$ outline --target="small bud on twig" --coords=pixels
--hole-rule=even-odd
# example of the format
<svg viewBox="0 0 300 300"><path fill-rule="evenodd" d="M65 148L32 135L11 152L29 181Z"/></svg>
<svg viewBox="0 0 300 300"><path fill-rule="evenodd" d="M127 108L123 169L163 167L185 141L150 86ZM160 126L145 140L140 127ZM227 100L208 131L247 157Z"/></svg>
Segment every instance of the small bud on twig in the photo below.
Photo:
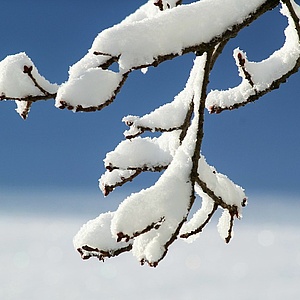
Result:
<svg viewBox="0 0 300 300"><path fill-rule="evenodd" d="M240 51L238 54L238 58L240 66L243 67L245 64L245 59Z"/></svg>
<svg viewBox="0 0 300 300"><path fill-rule="evenodd" d="M33 68L33 66L29 66L29 67L25 65L23 71L23 73L28 74L30 74L32 72Z"/></svg>

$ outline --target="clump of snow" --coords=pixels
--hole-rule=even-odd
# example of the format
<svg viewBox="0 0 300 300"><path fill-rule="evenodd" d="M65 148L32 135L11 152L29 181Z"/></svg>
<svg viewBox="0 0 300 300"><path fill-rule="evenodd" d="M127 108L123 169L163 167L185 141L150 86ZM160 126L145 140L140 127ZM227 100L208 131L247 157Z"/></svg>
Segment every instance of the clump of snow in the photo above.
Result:
<svg viewBox="0 0 300 300"><path fill-rule="evenodd" d="M25 116L27 111L29 112L28 102L26 101L22 101L16 100L15 102L17 106L16 111L19 115L23 117L24 116L24 112L25 112Z"/></svg>
<svg viewBox="0 0 300 300"><path fill-rule="evenodd" d="M161 138L152 138L147 137L145 138L138 137L134 139L122 141L116 148L114 151L107 153L106 157L104 160L105 166L107 167L111 166L123 169L138 168L142 168L147 167L151 169L152 166L167 166L170 162L172 158L169 152L164 150L160 147L159 142Z"/></svg>
<svg viewBox="0 0 300 300"><path fill-rule="evenodd" d="M179 145L179 139L180 131L174 131L172 132L165 132L158 138L138 138L131 140L123 141L118 145L114 151L107 153L104 163L106 167L109 171L106 171L99 180L99 186L102 192L106 195L116 186L121 185L133 176L137 176L141 170L147 170L152 171L164 169L169 165ZM111 190L107 191L107 186Z"/></svg>
<svg viewBox="0 0 300 300"><path fill-rule="evenodd" d="M87 245L95 249L100 249L104 251L109 251L128 246L129 243L123 242L117 242L112 236L110 230L111 221L114 215L114 212L108 212L98 216L98 217L94 219L89 221L85 224L82 227L76 235L73 240L73 244L75 249L79 249L83 246Z"/></svg>
<svg viewBox="0 0 300 300"><path fill-rule="evenodd" d="M95 40L90 51L95 51L112 55L110 56L120 57L119 62L121 70L129 70L135 66L150 65L156 57L171 54L180 54L183 49L189 47L210 41L215 37L220 35L226 30L235 24L240 23L264 1L260 0L246 1L248 0L240 0L238 4L235 0L203 0L191 4L178 6L170 10L166 10L149 18L145 18L140 21L121 23L101 32Z"/></svg>
<svg viewBox="0 0 300 300"><path fill-rule="evenodd" d="M246 198L244 191L241 187L235 184L226 176L216 171L215 168L208 165L203 155L201 155L199 162L198 171L199 177L216 196L223 201L228 205L235 206L237 209L239 219L242 217L242 207ZM202 226L207 219L209 215L212 211L214 206L214 202L207 194L203 192L199 185L195 185L195 190L202 199L202 206L193 216L188 222L184 224L181 230L181 234L183 234L195 231ZM189 237L187 241L191 242L200 236L200 232ZM220 234L223 239L227 229L227 233L226 238L228 235L228 228L226 227L223 231L219 229ZM228 224L222 218L219 222L220 228L224 228L223 224ZM224 211L224 218L224 219L226 214ZM225 210L229 213L227 209Z"/></svg>
<svg viewBox="0 0 300 300"><path fill-rule="evenodd" d="M58 91L56 99L56 106L60 108L62 101L67 103L75 108L79 105L83 107L83 108L100 106L113 97L122 79L122 75L109 70L103 70L100 68L93 68L88 70L82 75L70 80L62 85Z"/></svg>
<svg viewBox="0 0 300 300"><path fill-rule="evenodd" d="M6 98L19 99L25 98L29 96L43 96L44 94L34 83L30 77L24 71L24 67L32 68L31 74L42 88L51 94L56 92L58 88L57 84L52 84L39 74L37 69L31 60L24 52L17 54L8 56L0 62L0 95Z"/></svg>
<svg viewBox="0 0 300 300"><path fill-rule="evenodd" d="M217 172L214 167L209 166L206 161L204 156L201 155L198 168L199 177L202 181L206 183L208 188L215 192L216 196L221 197L224 202L229 205L235 205L241 211L242 207L242 203L246 196L244 192L244 189L232 182L227 176Z"/></svg>
<svg viewBox="0 0 300 300"><path fill-rule="evenodd" d="M148 240L144 233L139 239L144 246L144 252L134 252L140 261L142 256L147 262L155 262L158 256L163 256L165 249L164 247L171 238L172 235L176 230L180 222L184 219L188 212L188 208L192 191L192 187L189 178L192 162L190 158L185 152L182 145L177 151L172 162L154 186L131 195L121 203L112 222L112 231L115 236L120 232L131 237L137 232L141 232L151 224L155 224L163 220L163 224L150 235L157 235L157 239ZM152 253L157 253L154 261L152 257ZM147 253L151 253L150 257Z"/></svg>
<svg viewBox="0 0 300 300"><path fill-rule="evenodd" d="M224 210L220 218L217 226L218 230L219 233L222 239L226 241L230 233L232 238L233 236L233 231L230 232L231 225L231 216L228 210Z"/></svg>

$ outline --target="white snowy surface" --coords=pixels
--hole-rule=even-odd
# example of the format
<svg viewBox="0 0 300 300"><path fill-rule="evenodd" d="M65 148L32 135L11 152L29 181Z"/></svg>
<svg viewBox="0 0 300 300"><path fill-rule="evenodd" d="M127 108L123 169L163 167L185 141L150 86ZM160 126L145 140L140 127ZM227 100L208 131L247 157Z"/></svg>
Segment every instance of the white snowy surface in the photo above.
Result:
<svg viewBox="0 0 300 300"><path fill-rule="evenodd" d="M86 218L92 218L95 214L93 208L84 213L80 210L70 215L69 203L73 203L73 207L87 201L87 195L69 194L64 197L65 202L59 202L57 194L49 195L49 201L43 203L44 213L32 209L40 205L41 197L34 192L24 194L19 206L12 205L8 213L3 211L3 204L13 203L13 195L2 192L0 204L0 234L1 238L0 251L0 299L11 300L29 299L34 300L79 300L86 299L135 300L142 299L146 300L161 299L193 300L198 298L210 300L228 299L237 300L267 300L298 299L300 295L300 269L299 196L292 197L273 195L266 197L253 194L243 221L236 224L235 236L230 244L225 244L218 236L215 223L208 226L199 239L192 244L180 242L173 244L166 257L157 268L141 267L129 253L102 263L95 259L83 261L73 248L72 239ZM59 205L65 212L46 214L47 208L51 211L53 205ZM104 205L97 195L88 198L93 205Z"/></svg>

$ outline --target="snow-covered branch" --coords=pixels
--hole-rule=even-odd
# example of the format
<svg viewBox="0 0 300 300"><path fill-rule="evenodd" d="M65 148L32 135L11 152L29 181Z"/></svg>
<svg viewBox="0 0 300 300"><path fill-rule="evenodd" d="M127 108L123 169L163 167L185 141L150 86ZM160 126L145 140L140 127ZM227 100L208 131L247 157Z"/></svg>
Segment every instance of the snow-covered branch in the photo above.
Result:
<svg viewBox="0 0 300 300"><path fill-rule="evenodd" d="M271 0L267 1L258 0L252 1L217 0L213 1L200 1L187 5L179 5L172 8L151 14L144 13L150 4L153 10L153 1L149 1L143 9L143 15L139 10L119 24L100 33L96 38L89 52L78 62L70 68L68 81L62 85L56 98L56 106L60 108L68 108L75 111L92 111L99 110L111 103L119 92L130 72L147 67L156 66L165 61L190 52L196 52L200 54L215 48L219 44L235 35L243 28L248 25L260 15L277 5L278 1ZM115 72L108 70L110 63L118 62L120 72ZM228 17L228 10L223 10L224 6L235 7ZM86 95L79 91L86 89L88 84L90 94ZM158 1L156 7L162 7L166 1Z"/></svg>
<svg viewBox="0 0 300 300"><path fill-rule="evenodd" d="M210 219L219 206L225 210L220 220L219 230L222 237L228 242L232 236L233 218L241 216L241 208L244 203L245 196L242 189L235 185L225 176L218 173L206 163L204 157L199 155L203 136L204 113L207 87L213 51L196 58L188 81L184 91L171 104L162 107L162 111L174 110L174 102L178 105L178 110L183 110L183 116L178 118L180 127L185 123L188 115L190 125L187 130L177 129L170 132L165 132L158 138L144 138L138 137L123 141L112 152L108 153L104 161L106 168L110 171L132 172L136 170L140 172L148 170L156 171L161 167L166 169L157 182L151 187L131 195L122 202L112 218L110 230L113 237L118 241L132 242L132 252L143 263L147 262L151 266L156 266L165 256L170 245L179 237L187 238L200 232ZM211 207L209 212L199 225L199 217L195 217L185 225L191 208L195 199L195 188L205 199L210 198ZM107 193L106 187L119 185L120 179L120 173L113 175L115 182L105 182L113 179L106 173L100 180L103 192ZM84 245L79 246L76 242L76 247L80 249L91 249L91 257L96 246ZM160 115L160 108L146 116L159 120L155 114ZM128 173L123 178L124 183L131 176L136 177L137 173ZM131 117L126 120L132 122L139 120ZM193 108L192 115L189 109L184 108L188 106ZM75 239L80 240L80 232ZM197 214L203 214L203 209ZM207 206L203 205L205 211Z"/></svg>
<svg viewBox="0 0 300 300"><path fill-rule="evenodd" d="M58 87L56 84L52 84L39 74L37 69L28 56L24 53L20 53L15 55L7 56L4 60L0 62L0 100L15 100L17 104L17 111L23 119L26 119L32 103L41 100L47 100L55 97Z"/></svg>
<svg viewBox="0 0 300 300"><path fill-rule="evenodd" d="M219 113L224 110L230 110L235 109L257 100L267 93L277 88L283 83L285 83L288 77L297 72L300 66L300 35L299 18L300 14L299 7L294 1L282 1L283 5L281 12L288 20L288 25L285 31L285 42L281 49L277 50L266 59L260 62L252 62L248 61L246 54L239 49L235 49L233 55L236 61L242 81L239 86L223 91L215 90L210 92L207 98L206 105L208 109L211 113Z"/></svg>
<svg viewBox="0 0 300 300"><path fill-rule="evenodd" d="M98 259L103 261L106 258L117 256L124 252L130 251L132 248L132 243L128 242L118 242L111 236L110 231L111 221L114 215L114 212L108 212L101 215L93 220L91 220L83 226L76 236L73 241L75 247L79 252L83 259L87 259L91 257L97 257Z"/></svg>
<svg viewBox="0 0 300 300"><path fill-rule="evenodd" d="M196 238L210 221L219 207L223 210L217 227L220 235L227 243L232 239L234 220L242 218L242 209L247 203L247 198L242 188L207 164L204 156L200 154L203 135L204 111L205 105L212 112L216 112L216 104L212 106L211 101L224 100L224 96L231 91L214 91L207 94L206 90L210 73L218 57L229 40L228 36L221 41L216 42L213 46L205 51L197 49L195 61L185 88L172 101L141 117L133 116L127 116L123 120L130 128L124 134L127 139L119 144L116 149L107 155L104 161L108 171L100 178L100 187L106 195L116 187L132 180L144 171L156 171L165 170L157 182L151 187L131 195L120 204L111 221L110 231L113 238L119 242L124 241L131 244L133 254L142 264L147 263L151 266L156 266L163 259L172 243L179 237L190 240ZM296 12L298 8L294 2L287 1L290 5L283 5L282 13L288 17L289 24L286 30L286 42L282 49L276 52L268 59L260 63L252 63L248 61L245 53L237 48L234 52L234 56L243 82L238 88L247 90L250 97L259 97L272 89L290 75L298 67L299 47L299 32L296 25L299 21ZM194 203L196 194L202 198L202 207L188 220L190 210ZM146 138L138 137L146 131L154 131L163 133L159 138ZM79 243L79 249L89 249L84 243ZM86 255L93 255L94 247ZM217 92L221 94L220 98L215 97ZM80 232L76 240L80 240ZM119 54L119 63L122 56ZM150 63L155 64L155 60Z"/></svg>
<svg viewBox="0 0 300 300"><path fill-rule="evenodd" d="M40 98L34 97L34 101L55 98L55 106L62 109L66 108L73 111L91 111L100 110L108 105L113 101L125 82L130 72L134 70L157 65L165 61L190 52L196 52L200 54L215 48L234 36L242 29L266 11L276 6L279 1L271 0L267 1L259 0L252 1L220 0L209 1L203 0L187 5L180 5L182 1L149 1L119 24L100 33L87 54L69 69L69 79L54 91L50 91L48 95L38 95ZM16 100L31 101L30 87L26 86L26 90L21 90ZM119 73L109 70L110 65L117 62L119 66ZM2 99L16 99L11 95L7 94L1 89ZM17 89L19 80L9 76L10 81ZM234 7L229 14L223 7ZM5 82L0 85L4 87ZM22 68L28 64L23 64Z"/></svg>
<svg viewBox="0 0 300 300"><path fill-rule="evenodd" d="M132 71L158 65L163 62L191 52L195 54L194 64L184 89L171 101L143 116L125 116L122 121L130 128L124 133L126 139L105 156L104 163L106 171L99 180L99 186L105 197L117 187L133 180L143 172L162 172L155 185L128 196L115 212L106 212L85 224L74 238L74 245L84 259L96 257L102 260L130 251L142 264L146 263L155 267L165 256L172 243L179 238L191 240L199 236L219 208L223 210L217 227L221 237L228 243L233 236L234 220L242 218L242 210L248 201L243 189L207 163L201 150L204 133L204 113L205 107L212 113L233 109L254 101L278 87L291 75L299 70L300 62L300 7L292 0L283 0L281 12L289 20L285 33L286 38L283 46L261 62L250 62L245 52L236 48L233 54L242 82L236 87L223 91L219 90L207 91L211 70L230 39L235 37L241 29L248 25L261 15L279 4L279 0L201 0L187 5L175 0L150 0L120 23L99 33L87 54L70 68L68 80L59 86L50 83L40 75L31 60L23 53L7 57L0 64L0 100L16 100L19 114L25 119L33 102L55 98L55 105L59 108L85 112L99 110L110 104L122 88ZM190 212L197 195L202 199L202 207L190 218ZM159 133L160 137L142 137L146 131ZM111 70L111 64L118 64L118 71Z"/></svg>

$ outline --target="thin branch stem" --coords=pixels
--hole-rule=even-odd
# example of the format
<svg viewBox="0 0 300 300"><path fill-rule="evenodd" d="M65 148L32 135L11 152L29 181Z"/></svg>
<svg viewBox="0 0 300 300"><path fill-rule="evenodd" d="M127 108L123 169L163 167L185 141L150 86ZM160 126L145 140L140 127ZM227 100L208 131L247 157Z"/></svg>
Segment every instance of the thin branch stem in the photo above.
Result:
<svg viewBox="0 0 300 300"><path fill-rule="evenodd" d="M81 256L84 260L88 259L92 257L97 257L100 261L104 261L105 258L109 258L117 256L125 252L131 251L132 247L132 243L127 246L115 249L106 250L101 250L97 248L93 248L87 245L82 246L82 247L77 249Z"/></svg>
<svg viewBox="0 0 300 300"><path fill-rule="evenodd" d="M25 65L24 68L23 73L27 74L37 88L46 96L51 96L49 95L54 96L52 95L41 86L37 81L32 74L33 66L29 66L29 67Z"/></svg>
<svg viewBox="0 0 300 300"><path fill-rule="evenodd" d="M217 45L216 45L212 56L210 69L212 70L215 63L217 59L222 52L225 47L230 39L228 38L229 39L225 39L222 41Z"/></svg>
<svg viewBox="0 0 300 300"><path fill-rule="evenodd" d="M250 74L245 68L242 57L238 57L241 68L244 73L246 78L250 84L254 89L254 94L250 96L242 102L237 103L229 106L223 107L216 105L210 107L210 113L221 113L222 111L229 110L237 109L257 100L266 94L274 90L279 88L281 84L285 83L289 77L298 71L300 66L300 56L296 61L294 67L284 74L279 78L271 83L270 86L263 90L258 91L254 88L254 84ZM283 2L287 7L294 22L294 23L298 36L300 42L300 21L290 1L291 0L285 0L281 2Z"/></svg>
<svg viewBox="0 0 300 300"><path fill-rule="evenodd" d="M188 238L193 235L200 233L209 222L214 214L217 210L218 208L218 204L216 203L215 202L211 211L207 216L207 217L204 221L199 227L194 230L180 235L181 238Z"/></svg>
<svg viewBox="0 0 300 300"><path fill-rule="evenodd" d="M293 19L295 26L296 29L298 34L299 39L300 41L300 25L299 21L300 22L299 18L296 13L294 9L293 5L292 5L290 0L283 0L282 2L286 5L291 15L291 16Z"/></svg>
<svg viewBox="0 0 300 300"><path fill-rule="evenodd" d="M237 109L241 107L245 106L250 103L254 102L260 98L264 95L274 90L279 88L281 84L286 83L287 79L293 74L297 72L300 66L300 57L299 57L296 62L294 68L290 70L290 71L283 75L278 79L272 82L270 86L264 90L256 91L256 93L250 96L242 102L234 104L230 106L222 107L215 105L212 107L210 107L210 113L214 113L218 114L224 111Z"/></svg>
<svg viewBox="0 0 300 300"><path fill-rule="evenodd" d="M105 185L103 191L104 196L108 196L110 192L111 192L117 187L123 186L125 183L130 182L136 177L143 172L141 171L143 170L135 170L135 171L131 176L124 178L126 177L122 177L121 180L122 181L116 182L112 185Z"/></svg>
<svg viewBox="0 0 300 300"><path fill-rule="evenodd" d="M202 191L208 195L216 204L224 209L226 209L231 213L232 213L237 217L239 217L238 208L236 205L230 205L226 203L223 199L215 194L213 190L210 189L204 181L203 181L198 177L196 181L199 186L201 187ZM244 198L242 203L245 201Z"/></svg>

